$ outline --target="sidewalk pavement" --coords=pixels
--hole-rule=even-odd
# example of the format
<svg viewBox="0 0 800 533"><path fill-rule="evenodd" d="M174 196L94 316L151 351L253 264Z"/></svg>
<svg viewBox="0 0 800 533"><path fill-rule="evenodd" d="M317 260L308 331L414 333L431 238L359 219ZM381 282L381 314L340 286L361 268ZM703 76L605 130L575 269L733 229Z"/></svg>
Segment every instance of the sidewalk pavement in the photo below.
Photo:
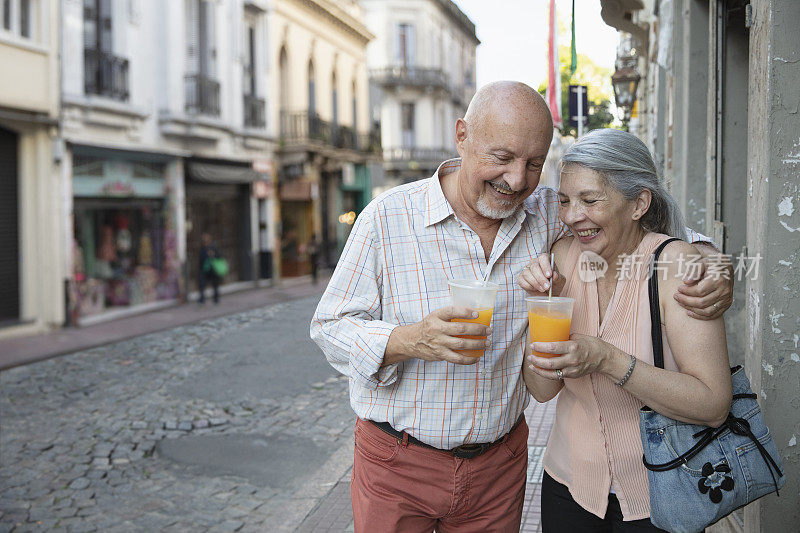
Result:
<svg viewBox="0 0 800 533"><path fill-rule="evenodd" d="M112 321L84 327L70 327L46 333L0 340L0 370L26 364L77 351L96 347L208 319L215 318L316 294L321 294L328 281L328 277L320 277L317 284L312 284L310 275L298 278L286 278L277 286L247 290L221 295L219 304L190 302Z"/></svg>

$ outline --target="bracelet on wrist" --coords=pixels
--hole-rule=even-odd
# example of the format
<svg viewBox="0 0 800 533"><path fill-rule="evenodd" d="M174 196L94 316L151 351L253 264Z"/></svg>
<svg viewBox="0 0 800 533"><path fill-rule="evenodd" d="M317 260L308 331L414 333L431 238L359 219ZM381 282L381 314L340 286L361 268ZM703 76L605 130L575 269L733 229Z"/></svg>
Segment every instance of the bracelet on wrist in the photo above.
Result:
<svg viewBox="0 0 800 533"><path fill-rule="evenodd" d="M630 355L630 363L626 373L620 381L615 384L620 387L621 387L627 382L631 375L635 366L636 362L636 358L632 355Z"/></svg>

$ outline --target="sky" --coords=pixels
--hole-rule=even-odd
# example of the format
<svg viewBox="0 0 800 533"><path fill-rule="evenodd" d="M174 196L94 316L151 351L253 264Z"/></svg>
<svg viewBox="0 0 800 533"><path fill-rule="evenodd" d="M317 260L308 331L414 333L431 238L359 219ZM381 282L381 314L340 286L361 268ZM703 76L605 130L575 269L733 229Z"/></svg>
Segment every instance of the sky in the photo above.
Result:
<svg viewBox="0 0 800 533"><path fill-rule="evenodd" d="M481 42L477 50L477 87L492 81L508 79L525 82L536 89L546 78L548 0L453 0L476 25L476 33ZM604 23L600 16L600 0L575 0L577 52L586 54L599 65L613 69L618 39L617 31ZM568 26L571 16L572 0L556 0L556 8L559 16ZM559 45L569 45L569 34L560 38Z"/></svg>

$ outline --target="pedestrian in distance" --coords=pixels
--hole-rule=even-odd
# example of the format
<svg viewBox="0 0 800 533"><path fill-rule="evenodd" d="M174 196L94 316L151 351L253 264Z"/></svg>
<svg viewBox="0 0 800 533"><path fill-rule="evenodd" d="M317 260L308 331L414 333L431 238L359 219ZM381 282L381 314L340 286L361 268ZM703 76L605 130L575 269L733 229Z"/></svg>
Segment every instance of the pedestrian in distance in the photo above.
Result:
<svg viewBox="0 0 800 533"><path fill-rule="evenodd" d="M199 271L198 275L199 295L198 304L205 304L205 291L207 284L210 284L213 290L213 300L214 304L219 304L219 285L221 277L215 267L214 262L216 260L222 259L219 250L210 233L204 232L201 237L202 241L202 245L199 252Z"/></svg>
<svg viewBox="0 0 800 533"><path fill-rule="evenodd" d="M309 241L306 246L306 252L309 258L312 280L315 285L318 280L318 271L320 255L320 243L317 237L316 233L312 233Z"/></svg>
<svg viewBox="0 0 800 533"><path fill-rule="evenodd" d="M528 427L523 414L530 398L521 375L528 324L523 291L516 278L532 258L546 252L567 231L558 219L558 196L554 190L537 187L553 133L551 114L540 94L519 82L495 82L478 90L463 117L455 122L455 142L460 158L443 162L432 177L396 187L376 197L359 215L311 323L311 335L334 368L349 378L351 405L357 415L351 495L356 532L392 531L439 532L468 531L519 532L526 484ZM478 317L477 310L450 305L448 279L486 280L499 285L491 325L451 321ZM463 350L482 350L482 357L464 356ZM715 281L712 290L728 282Z"/></svg>

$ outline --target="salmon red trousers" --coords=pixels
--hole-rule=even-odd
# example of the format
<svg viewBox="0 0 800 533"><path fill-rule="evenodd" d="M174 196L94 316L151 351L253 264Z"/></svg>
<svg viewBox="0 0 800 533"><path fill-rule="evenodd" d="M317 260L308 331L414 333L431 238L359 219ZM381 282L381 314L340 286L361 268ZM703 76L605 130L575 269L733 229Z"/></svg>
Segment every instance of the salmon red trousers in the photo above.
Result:
<svg viewBox="0 0 800 533"><path fill-rule="evenodd" d="M479 456L468 459L458 458L446 452L415 445L389 435L368 421L357 419L355 430L355 450L351 486L355 533L385 531L422 533L435 530L439 533L500 532L519 532L522 514L526 482L528 427L524 419L498 444Z"/></svg>

